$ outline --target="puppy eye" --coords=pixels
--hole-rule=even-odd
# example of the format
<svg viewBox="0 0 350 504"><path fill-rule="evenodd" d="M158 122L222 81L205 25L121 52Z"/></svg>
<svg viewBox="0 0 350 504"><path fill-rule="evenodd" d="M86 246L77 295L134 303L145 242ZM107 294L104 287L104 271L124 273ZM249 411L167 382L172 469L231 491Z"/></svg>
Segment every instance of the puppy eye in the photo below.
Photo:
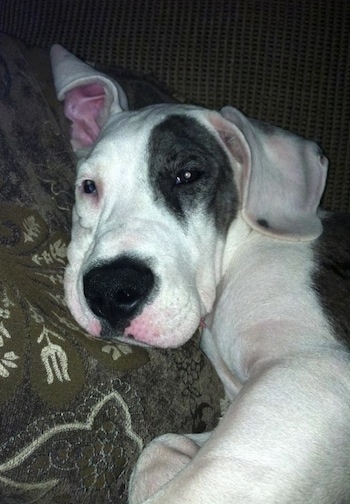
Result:
<svg viewBox="0 0 350 504"><path fill-rule="evenodd" d="M84 180L83 185L82 183L83 192L87 194L91 194L93 195L97 194L97 190L95 182L91 180Z"/></svg>
<svg viewBox="0 0 350 504"><path fill-rule="evenodd" d="M193 182L200 178L201 174L202 173L198 170L194 169L183 169L176 175L175 184L176 185L192 183Z"/></svg>

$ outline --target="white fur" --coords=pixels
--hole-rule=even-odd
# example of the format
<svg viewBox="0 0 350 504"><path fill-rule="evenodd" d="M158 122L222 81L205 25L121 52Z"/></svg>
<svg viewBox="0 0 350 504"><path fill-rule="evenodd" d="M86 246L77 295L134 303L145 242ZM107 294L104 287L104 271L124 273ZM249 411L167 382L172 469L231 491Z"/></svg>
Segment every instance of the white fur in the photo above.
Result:
<svg viewBox="0 0 350 504"><path fill-rule="evenodd" d="M335 343L334 335L318 304L310 284L310 276L313 266L310 244L283 241L266 237L248 229L244 221L236 221L231 228L227 244L230 260L225 263L225 272L218 289L219 295L202 337L203 348L212 361L224 384L226 393L232 404L217 428L204 444L198 439L199 452L183 466L186 457L188 440L169 435L150 444L137 465L131 483L131 504L168 502L172 504L187 502L196 504L267 503L339 503L350 495L350 378L348 354L340 344ZM166 484L146 500L148 488L139 488L152 473L151 489L157 480L160 485L169 476ZM170 459L174 467L165 471L163 463ZM177 454L169 445L179 448Z"/></svg>
<svg viewBox="0 0 350 504"><path fill-rule="evenodd" d="M195 107L167 105L151 107L139 112L127 112L124 93L105 76L95 73L57 45L53 51L58 97L66 100L73 122L72 143L81 159L78 167L76 201L65 281L67 303L77 321L92 335L100 337L101 325L84 300L82 276L95 264L130 252L151 260L154 272L161 281L161 288L156 296L131 323L122 340L132 333L136 344L164 347L178 346L187 340L206 316L202 345L221 378L231 405L213 433L183 436L168 434L153 441L140 457L130 481L129 504L274 504L338 504L350 501L350 375L348 352L335 338L332 327L322 311L312 287L312 275L315 267L312 245L322 228L316 209L324 184L327 163L311 142L305 142L280 131L263 132L235 109L226 109L220 114ZM171 112L197 118L221 143L232 163L232 176L238 188L241 206L225 237L218 233L215 224L201 211L194 213L185 230L179 220L154 199L147 172L147 143L151 130ZM95 180L99 195L85 194L81 189L82 181ZM261 223L261 209L270 224L269 229ZM96 96L90 97L95 88L84 89L84 82L97 87ZM87 109L92 112L87 122L82 115ZM72 100L76 100L77 109L72 113ZM78 69L74 77L75 62Z"/></svg>

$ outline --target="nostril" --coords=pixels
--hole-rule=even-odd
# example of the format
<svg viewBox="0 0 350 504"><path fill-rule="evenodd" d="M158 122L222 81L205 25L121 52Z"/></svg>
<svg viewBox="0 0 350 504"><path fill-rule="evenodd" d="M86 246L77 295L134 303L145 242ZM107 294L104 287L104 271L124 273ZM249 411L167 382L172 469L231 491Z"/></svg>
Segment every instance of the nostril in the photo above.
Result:
<svg viewBox="0 0 350 504"><path fill-rule="evenodd" d="M112 262L98 266L89 271L84 277L84 293L90 309L100 318L106 319L113 328L119 323L125 321L135 315L142 307L148 298L154 287L155 281L154 276L148 265L141 261L131 258L120 258Z"/></svg>

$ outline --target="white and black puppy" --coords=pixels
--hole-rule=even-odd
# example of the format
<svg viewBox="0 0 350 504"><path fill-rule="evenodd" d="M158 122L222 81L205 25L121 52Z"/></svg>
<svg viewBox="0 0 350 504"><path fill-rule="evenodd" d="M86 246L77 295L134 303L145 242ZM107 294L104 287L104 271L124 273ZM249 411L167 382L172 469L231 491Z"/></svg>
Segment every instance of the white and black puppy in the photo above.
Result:
<svg viewBox="0 0 350 504"><path fill-rule="evenodd" d="M72 122L72 144L79 157L72 235L65 278L66 299L73 316L92 336L143 345L173 348L186 342L201 324L203 328L202 345L221 378L231 405L213 433L179 436L170 434L154 440L141 456L131 479L129 503L208 504L286 503L331 504L350 502L350 369L347 343L350 327L350 219L317 210L325 182L328 162L317 145L280 129L249 119L231 106L217 112L193 106L160 105L130 112L123 89L111 79L87 66L59 46L53 46L52 59L58 98L65 101L65 114Z"/></svg>

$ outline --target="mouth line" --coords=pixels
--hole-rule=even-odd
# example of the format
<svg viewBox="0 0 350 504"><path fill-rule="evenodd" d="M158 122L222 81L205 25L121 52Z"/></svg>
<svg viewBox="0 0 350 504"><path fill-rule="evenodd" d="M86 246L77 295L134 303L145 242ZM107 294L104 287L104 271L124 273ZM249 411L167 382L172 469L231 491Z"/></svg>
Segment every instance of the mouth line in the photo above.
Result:
<svg viewBox="0 0 350 504"><path fill-rule="evenodd" d="M147 343L137 340L133 334L129 333L125 335L120 332L119 331L119 335L113 333L113 329L109 327L103 327L102 325L102 330L98 339L102 340L106 342L115 343L120 343L127 344L131 346L136 346L146 348L152 348L153 346Z"/></svg>
<svg viewBox="0 0 350 504"><path fill-rule="evenodd" d="M119 343L127 344L133 346L137 346L143 348L152 348L152 345L149 344L144 342L138 341L133 335L129 334L125 336L118 336L110 340L116 343L121 342Z"/></svg>
<svg viewBox="0 0 350 504"><path fill-rule="evenodd" d="M136 346L144 348L162 348L162 345L157 346L156 341L154 344L150 344L144 341L140 341L130 330L130 332L124 327L112 327L107 323L103 320L100 319L99 322L101 325L101 329L98 335L90 332L87 333L91 339L103 341L113 343L118 343L127 344L131 346ZM206 316L203 316L199 319L196 331L193 332L194 335L197 330L200 335L207 326L206 321Z"/></svg>

